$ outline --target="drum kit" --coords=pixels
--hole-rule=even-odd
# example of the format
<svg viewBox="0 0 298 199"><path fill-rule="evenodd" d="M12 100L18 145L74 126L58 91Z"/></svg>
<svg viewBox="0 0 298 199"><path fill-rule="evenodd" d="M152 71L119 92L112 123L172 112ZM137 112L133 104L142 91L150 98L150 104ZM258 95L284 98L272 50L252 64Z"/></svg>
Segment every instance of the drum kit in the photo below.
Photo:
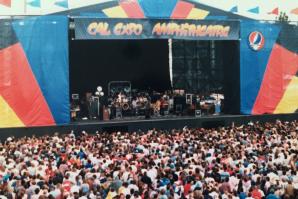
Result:
<svg viewBox="0 0 298 199"><path fill-rule="evenodd" d="M125 95L121 93L119 93L117 98L114 99L113 103L116 108L120 108L125 111L128 111L129 110L131 106L130 105L130 99Z"/></svg>
<svg viewBox="0 0 298 199"><path fill-rule="evenodd" d="M136 102L137 108L140 109L145 109L146 107L147 102L148 104L148 98L147 97L139 96L141 97L137 97Z"/></svg>
<svg viewBox="0 0 298 199"><path fill-rule="evenodd" d="M117 97L114 101L114 105L117 107L120 107L125 111L132 109L132 108L145 109L148 102L149 101L147 97L137 97L135 101L135 108L133 105L134 102L131 102L131 101L128 96L127 98L125 95L118 95L118 99Z"/></svg>

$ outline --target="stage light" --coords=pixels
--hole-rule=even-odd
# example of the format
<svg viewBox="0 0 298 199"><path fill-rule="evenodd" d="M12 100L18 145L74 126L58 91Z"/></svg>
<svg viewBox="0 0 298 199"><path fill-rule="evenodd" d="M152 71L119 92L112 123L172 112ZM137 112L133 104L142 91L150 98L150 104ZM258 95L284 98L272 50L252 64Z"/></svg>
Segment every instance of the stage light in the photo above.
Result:
<svg viewBox="0 0 298 199"><path fill-rule="evenodd" d="M97 89L98 92L101 92L102 91L102 87L100 86L98 86Z"/></svg>

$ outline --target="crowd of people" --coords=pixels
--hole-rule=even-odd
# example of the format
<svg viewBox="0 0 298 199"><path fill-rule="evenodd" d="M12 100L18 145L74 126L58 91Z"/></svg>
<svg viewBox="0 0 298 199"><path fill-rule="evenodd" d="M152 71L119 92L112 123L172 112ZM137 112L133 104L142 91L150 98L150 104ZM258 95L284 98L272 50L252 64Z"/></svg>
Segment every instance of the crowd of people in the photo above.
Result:
<svg viewBox="0 0 298 199"><path fill-rule="evenodd" d="M180 130L163 131L154 129L144 132L129 132L100 133L90 134L83 132L79 135L72 133L65 135L56 134L52 136L15 138L11 137L1 143L0 148L0 198L48 199L88 199L145 199L149 198L166 199L220 199L263 199L293 199L298 198L298 122L284 122L278 121L274 123L250 123L246 125L207 129L200 128L194 129L186 127Z"/></svg>

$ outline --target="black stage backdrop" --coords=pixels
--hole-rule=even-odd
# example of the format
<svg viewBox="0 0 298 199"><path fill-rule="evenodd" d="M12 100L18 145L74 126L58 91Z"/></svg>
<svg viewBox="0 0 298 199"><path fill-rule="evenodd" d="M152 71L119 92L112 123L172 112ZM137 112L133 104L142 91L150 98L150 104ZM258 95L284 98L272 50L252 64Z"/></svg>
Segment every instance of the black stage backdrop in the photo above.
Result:
<svg viewBox="0 0 298 199"><path fill-rule="evenodd" d="M224 113L229 114L240 114L240 43L237 41L220 41L220 49L219 49L222 53L222 58L224 69L224 78L223 80L225 100L224 101Z"/></svg>
<svg viewBox="0 0 298 199"><path fill-rule="evenodd" d="M169 69L169 59L168 40L70 40L70 92L82 94L88 92L94 93L98 85L103 87L106 94L108 90L108 83L111 81L132 81L132 87L142 90L146 90L150 89L162 92L171 88ZM235 114L239 113L240 101L239 93L240 89L239 41L216 41L214 44L214 55L212 55L211 41L191 41L175 40L173 44L173 84L174 88L178 88L185 89L189 92L209 93L219 91L224 94L225 98L224 103L224 113L231 114Z"/></svg>
<svg viewBox="0 0 298 199"><path fill-rule="evenodd" d="M132 87L143 90L152 89L159 91L163 91L171 88L169 71L168 44L168 40L88 40L76 41L72 40L70 43L70 89L71 93L76 93L83 94L86 92L94 92L99 85L103 87L106 94L109 81L132 81Z"/></svg>

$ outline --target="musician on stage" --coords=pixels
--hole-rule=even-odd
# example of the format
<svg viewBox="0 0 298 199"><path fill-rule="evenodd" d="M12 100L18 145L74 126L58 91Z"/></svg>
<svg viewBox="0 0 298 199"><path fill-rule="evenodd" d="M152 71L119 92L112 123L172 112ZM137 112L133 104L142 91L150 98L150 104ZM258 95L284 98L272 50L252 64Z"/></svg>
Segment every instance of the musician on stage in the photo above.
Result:
<svg viewBox="0 0 298 199"><path fill-rule="evenodd" d="M146 100L145 105L145 117L146 119L150 119L151 116L150 111L151 105L149 101L150 100Z"/></svg>
<svg viewBox="0 0 298 199"><path fill-rule="evenodd" d="M168 109L169 103L168 102L168 98L165 94L161 99L160 112L160 113L163 117L165 115L165 111L169 110Z"/></svg>
<svg viewBox="0 0 298 199"><path fill-rule="evenodd" d="M137 99L135 98L133 98L132 103L132 115L135 115L133 116L137 115Z"/></svg>

